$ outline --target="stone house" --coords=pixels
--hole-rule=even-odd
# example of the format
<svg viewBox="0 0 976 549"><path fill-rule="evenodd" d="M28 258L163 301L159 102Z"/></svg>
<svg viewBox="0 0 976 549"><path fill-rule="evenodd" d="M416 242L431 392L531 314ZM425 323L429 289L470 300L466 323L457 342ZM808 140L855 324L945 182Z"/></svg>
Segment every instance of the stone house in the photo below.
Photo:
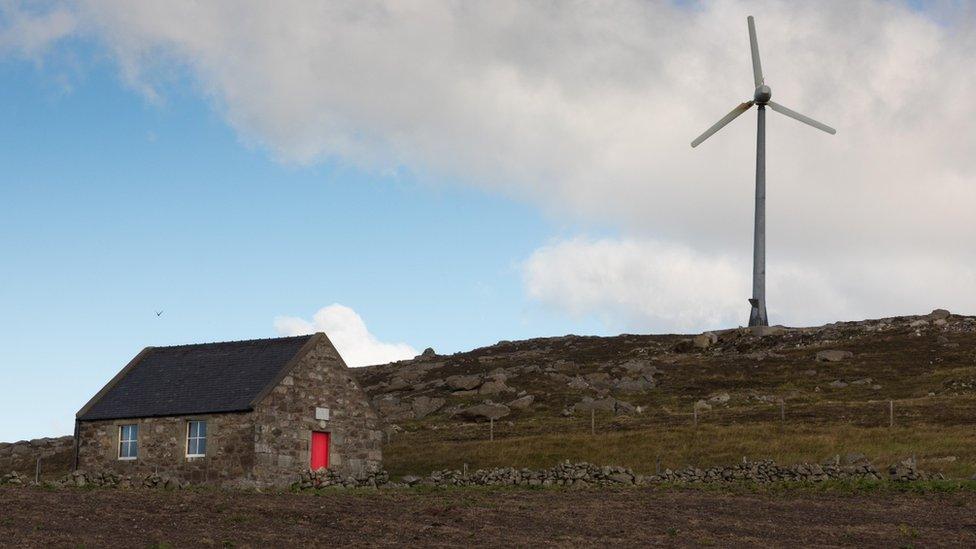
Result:
<svg viewBox="0 0 976 549"><path fill-rule="evenodd" d="M77 413L75 432L75 468L93 471L113 471L134 476L160 473L193 483L227 486L286 486L298 479L302 471L327 467L348 475L380 468L382 459L379 420L368 399L325 334L319 333L310 336L145 348Z"/></svg>

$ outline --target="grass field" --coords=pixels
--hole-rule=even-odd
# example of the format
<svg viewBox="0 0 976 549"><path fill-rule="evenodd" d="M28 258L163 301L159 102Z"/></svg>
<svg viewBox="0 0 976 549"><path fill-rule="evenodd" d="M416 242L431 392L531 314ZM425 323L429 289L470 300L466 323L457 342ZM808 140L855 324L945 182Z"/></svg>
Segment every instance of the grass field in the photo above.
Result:
<svg viewBox="0 0 976 549"><path fill-rule="evenodd" d="M744 457L752 460L773 459L779 463L820 462L838 455L860 452L877 464L890 464L915 455L921 469L930 472L941 472L953 478L968 478L976 473L976 429L966 426L863 427L854 425L785 425L778 423L755 423L742 425L701 425L673 428L647 428L591 434L587 431L561 432L523 436L506 436L502 428L493 441L482 439L447 440L431 432L413 432L397 436L385 449L386 468L394 475L419 474L442 468L460 469L465 464L471 468L512 466L517 467L546 468L561 460L623 465L645 474L655 473L658 467L675 469L689 465L704 467L734 464Z"/></svg>

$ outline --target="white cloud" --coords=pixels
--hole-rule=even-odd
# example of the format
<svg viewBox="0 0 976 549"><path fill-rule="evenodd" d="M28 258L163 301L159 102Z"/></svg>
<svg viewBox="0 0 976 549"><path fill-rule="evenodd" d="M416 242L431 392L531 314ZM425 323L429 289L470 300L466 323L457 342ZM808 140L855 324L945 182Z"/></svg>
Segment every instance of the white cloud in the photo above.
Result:
<svg viewBox="0 0 976 549"><path fill-rule="evenodd" d="M44 53L55 42L70 35L76 31L76 19L71 11L61 6L56 6L47 11L30 10L20 3L6 0L1 0L0 5L0 53L11 51L26 57L36 57Z"/></svg>
<svg viewBox="0 0 976 549"><path fill-rule="evenodd" d="M720 278L730 268L722 254L747 255L752 216L754 113L743 116L695 151L688 142L752 92L745 15L756 14L766 77L777 101L839 128L833 137L771 112L768 118L768 258L799 273L813 273L832 298L808 303L813 317L837 317L846 302L852 315L879 307L862 296L896 296L888 308L902 307L904 295L928 304L942 291L931 280L969 280L976 261L976 154L976 100L976 18L967 3L935 3L927 11L889 0L829 0L817 2L718 0L687 4L668 0L620 0L604 2L484 2L351 0L322 3L300 2L76 0L51 7L72 14L74 34L96 38L117 61L128 82L151 98L164 91L174 67L187 71L245 141L263 146L283 161L304 163L336 158L379 171L404 166L425 178L445 178L534 202L555 215L612 224L630 240L666 242L713 267L705 271ZM692 292L660 305L719 306ZM15 18L5 24L4 36L33 36L29 24ZM946 307L970 307L970 293L945 295ZM67 31L57 30L19 43L45 43ZM718 278L711 285L730 286L731 279ZM919 266L937 263L937 274ZM750 273L747 261L735 273ZM677 284L670 292L691 291Z"/></svg>
<svg viewBox="0 0 976 549"><path fill-rule="evenodd" d="M728 326L736 320L745 302L739 294L745 282L744 272L730 259L722 257L708 258L682 247L650 242L573 239L539 249L524 263L525 286L530 297L550 306L578 315L596 314L608 318L623 318L627 324L652 327L688 329L702 324L708 326Z"/></svg>
<svg viewBox="0 0 976 549"><path fill-rule="evenodd" d="M404 359L412 358L418 354L414 348L405 343L388 343L382 342L369 332L363 319L352 309L340 304L332 304L317 311L313 316L311 321L296 317L283 316L275 318L274 326L279 335L285 336L300 335L325 332L349 367L386 363Z"/></svg>
<svg viewBox="0 0 976 549"><path fill-rule="evenodd" d="M536 250L522 267L528 295L546 306L580 316L595 315L615 327L688 332L742 325L747 322L749 309L746 299L751 295L751 257L708 256L683 247L650 240L578 238L559 242ZM790 325L814 325L835 320L919 313L954 302L970 309L976 307L976 267L960 272L937 256L919 254L895 259L866 256L853 270L841 273L779 260L768 264L767 298L771 322Z"/></svg>

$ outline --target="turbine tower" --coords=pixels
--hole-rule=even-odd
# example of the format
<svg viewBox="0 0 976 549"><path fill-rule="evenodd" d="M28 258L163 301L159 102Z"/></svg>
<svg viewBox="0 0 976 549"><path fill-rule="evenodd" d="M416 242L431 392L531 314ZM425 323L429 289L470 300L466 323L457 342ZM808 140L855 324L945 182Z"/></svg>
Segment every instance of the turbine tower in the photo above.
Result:
<svg viewBox="0 0 976 549"><path fill-rule="evenodd" d="M723 127L755 105L758 111L756 172L753 277L753 294L749 301L751 308L749 326L768 326L765 294L765 110L767 106L772 110L831 134L835 134L837 130L772 101L770 87L765 84L760 59L753 16L748 16L747 20L749 33L755 89L753 99L737 106L728 114L691 142L691 147L696 147Z"/></svg>

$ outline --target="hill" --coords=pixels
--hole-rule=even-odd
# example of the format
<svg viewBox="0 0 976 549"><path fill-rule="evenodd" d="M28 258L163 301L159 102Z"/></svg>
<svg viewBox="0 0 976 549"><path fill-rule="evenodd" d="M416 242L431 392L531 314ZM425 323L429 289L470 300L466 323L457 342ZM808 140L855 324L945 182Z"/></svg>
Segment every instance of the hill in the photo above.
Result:
<svg viewBox="0 0 976 549"><path fill-rule="evenodd" d="M921 469L964 478L976 473L976 435L971 428L976 417L976 318L937 310L930 314L838 323L809 328L770 327L761 336L748 327L692 336L670 335L571 336L510 341L444 357L429 350L412 360L356 369L355 374L388 424L385 461L392 474L417 474L444 467L521 466L542 468L562 459L619 464L647 473L666 467L723 465L743 459L772 458L782 463L867 458L881 465L915 456Z"/></svg>

